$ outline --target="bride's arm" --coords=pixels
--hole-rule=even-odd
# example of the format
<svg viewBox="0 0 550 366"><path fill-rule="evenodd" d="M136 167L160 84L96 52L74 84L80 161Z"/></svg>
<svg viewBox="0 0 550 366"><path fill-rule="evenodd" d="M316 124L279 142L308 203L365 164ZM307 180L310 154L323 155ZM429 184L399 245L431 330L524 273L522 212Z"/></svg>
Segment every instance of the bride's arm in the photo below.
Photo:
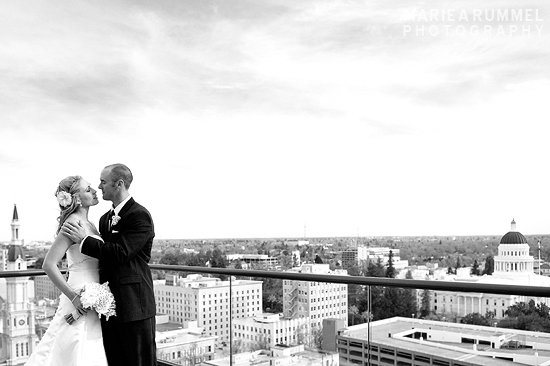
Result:
<svg viewBox="0 0 550 366"><path fill-rule="evenodd" d="M73 304L78 311L82 310L82 306L78 295L68 284L58 267L57 264L63 257L67 250L73 243L66 235L59 233L45 257L42 267L50 279L54 284Z"/></svg>

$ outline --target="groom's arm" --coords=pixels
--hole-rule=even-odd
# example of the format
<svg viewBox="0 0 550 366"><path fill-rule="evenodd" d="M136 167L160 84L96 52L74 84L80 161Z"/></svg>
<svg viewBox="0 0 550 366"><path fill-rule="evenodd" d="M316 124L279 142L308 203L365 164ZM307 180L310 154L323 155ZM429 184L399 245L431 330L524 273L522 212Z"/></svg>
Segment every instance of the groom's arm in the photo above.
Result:
<svg viewBox="0 0 550 366"><path fill-rule="evenodd" d="M125 213L129 216L124 218L124 225L120 227L118 233L111 233L111 238L104 242L92 237L88 237L82 242L81 249L82 253L113 265L118 265L126 263L142 252L145 247L152 244L152 240L154 236L154 229L152 219L148 211L143 209ZM150 258L143 258L148 261ZM150 257L150 252L147 252Z"/></svg>

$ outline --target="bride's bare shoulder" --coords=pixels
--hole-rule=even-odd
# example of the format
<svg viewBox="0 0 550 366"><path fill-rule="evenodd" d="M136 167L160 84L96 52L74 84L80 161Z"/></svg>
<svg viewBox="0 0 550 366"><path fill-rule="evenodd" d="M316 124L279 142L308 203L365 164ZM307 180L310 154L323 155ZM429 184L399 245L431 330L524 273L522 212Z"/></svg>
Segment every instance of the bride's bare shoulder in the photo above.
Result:
<svg viewBox="0 0 550 366"><path fill-rule="evenodd" d="M65 221L65 222L69 222L74 224L78 224L80 222L82 225L82 220L80 216L75 213L69 215Z"/></svg>

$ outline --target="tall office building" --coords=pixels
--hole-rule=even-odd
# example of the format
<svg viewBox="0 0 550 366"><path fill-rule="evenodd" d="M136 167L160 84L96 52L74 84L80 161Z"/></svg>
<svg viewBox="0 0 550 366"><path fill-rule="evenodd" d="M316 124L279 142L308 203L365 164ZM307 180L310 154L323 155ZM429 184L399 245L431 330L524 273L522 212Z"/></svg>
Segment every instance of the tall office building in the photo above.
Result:
<svg viewBox="0 0 550 366"><path fill-rule="evenodd" d="M224 281L218 278L204 277L196 273L185 278L167 274L165 282L156 281L154 288L157 307L157 312L161 314L168 314L171 322L183 323L185 321L197 321L198 326L204 328L205 334L216 336L222 342L229 342L230 332L230 320L249 317L253 317L262 313L262 281L242 280Z"/></svg>
<svg viewBox="0 0 550 366"><path fill-rule="evenodd" d="M304 318L309 318L311 327L321 328L323 319L328 318L338 318L347 320L348 310L348 293L347 284L329 283L307 281L291 280L283 280L283 312L285 317L289 319ZM294 272L316 274L341 275L347 275L347 270L339 270L331 271L328 264L303 264L303 266L290 270Z"/></svg>

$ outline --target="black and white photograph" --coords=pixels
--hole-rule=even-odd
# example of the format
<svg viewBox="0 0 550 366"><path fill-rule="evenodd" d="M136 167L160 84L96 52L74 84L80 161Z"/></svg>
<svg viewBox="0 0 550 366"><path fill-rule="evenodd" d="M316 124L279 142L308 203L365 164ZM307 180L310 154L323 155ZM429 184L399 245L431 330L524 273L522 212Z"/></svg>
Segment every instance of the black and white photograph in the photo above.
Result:
<svg viewBox="0 0 550 366"><path fill-rule="evenodd" d="M123 365L245 366L468 365L550 365L550 112L550 2L541 0L426 0L422 1L336 0L231 0L41 1L2 1L0 13L0 346L0 365L102 366Z"/></svg>

